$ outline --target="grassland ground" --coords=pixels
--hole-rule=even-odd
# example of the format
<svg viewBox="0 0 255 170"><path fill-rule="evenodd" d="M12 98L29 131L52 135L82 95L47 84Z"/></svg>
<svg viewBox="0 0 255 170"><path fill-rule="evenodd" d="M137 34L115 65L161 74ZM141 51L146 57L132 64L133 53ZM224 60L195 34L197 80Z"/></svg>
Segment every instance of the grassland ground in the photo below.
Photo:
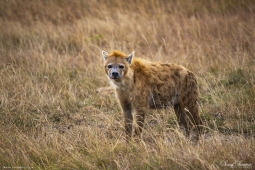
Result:
<svg viewBox="0 0 255 170"><path fill-rule="evenodd" d="M0 169L25 168L32 169L211 169L255 169L255 163L255 52L255 3L251 0L237 1L239 0L213 1L194 0L186 1L120 1L114 0L105 2L76 0L71 2L59 0L36 0L32 1L2 0L0 5ZM123 119L120 108L113 91L109 89L97 92L97 88L109 86L108 81L103 69L103 61L100 50L111 52L114 48L129 53L135 51L136 56L149 60L181 64L196 73L199 83L201 96L199 104L202 118L205 123L205 132L197 145L183 135L182 129L178 124L172 108L151 111L147 114L142 142L125 143L123 129Z"/></svg>

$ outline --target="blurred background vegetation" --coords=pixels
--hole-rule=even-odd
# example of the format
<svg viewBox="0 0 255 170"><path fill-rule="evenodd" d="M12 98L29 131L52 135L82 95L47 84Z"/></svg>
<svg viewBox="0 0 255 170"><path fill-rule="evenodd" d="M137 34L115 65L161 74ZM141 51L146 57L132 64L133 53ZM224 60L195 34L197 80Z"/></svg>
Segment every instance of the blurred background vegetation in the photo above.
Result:
<svg viewBox="0 0 255 170"><path fill-rule="evenodd" d="M90 1L82 0L67 1L63 0L1 0L0 6L0 122L2 129L0 133L0 167L33 167L37 169L174 169L229 169L223 166L222 162L232 163L236 162L247 163L254 169L255 104L255 2L251 0L175 0L171 1L161 0L132 0L128 1L110 0L105 1L97 0ZM135 50L137 56L151 61L170 62L180 64L195 72L198 77L201 95L200 106L201 114L206 124L206 130L200 143L196 146L188 139L183 136L179 127L172 109L151 111L147 116L143 142L125 144L123 137L123 121L120 108L114 94L110 89L97 93L98 88L108 86L108 81L103 70L102 49L109 52L115 49L121 50L127 54Z"/></svg>

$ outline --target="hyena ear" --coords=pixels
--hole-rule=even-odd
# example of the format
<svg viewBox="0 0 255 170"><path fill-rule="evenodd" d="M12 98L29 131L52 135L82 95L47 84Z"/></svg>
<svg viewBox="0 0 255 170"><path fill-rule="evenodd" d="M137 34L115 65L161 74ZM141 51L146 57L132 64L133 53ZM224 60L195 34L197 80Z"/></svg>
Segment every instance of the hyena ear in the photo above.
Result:
<svg viewBox="0 0 255 170"><path fill-rule="evenodd" d="M128 56L126 59L128 62L130 66L132 64L132 62L134 55L134 51L129 55Z"/></svg>
<svg viewBox="0 0 255 170"><path fill-rule="evenodd" d="M102 51L102 55L104 59L104 61L106 61L108 57L108 53L104 51Z"/></svg>

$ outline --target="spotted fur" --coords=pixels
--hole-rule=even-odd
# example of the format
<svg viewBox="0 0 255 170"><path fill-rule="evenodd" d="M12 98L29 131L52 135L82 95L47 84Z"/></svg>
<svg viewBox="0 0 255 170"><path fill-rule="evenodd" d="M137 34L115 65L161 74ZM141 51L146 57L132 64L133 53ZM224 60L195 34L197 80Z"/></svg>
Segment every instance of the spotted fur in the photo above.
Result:
<svg viewBox="0 0 255 170"><path fill-rule="evenodd" d="M138 127L135 128L135 135L140 138L144 122L145 116L149 108L164 108L168 106L173 106L177 117L181 124L185 127L187 134L189 134L192 127L197 127L198 133L201 133L201 129L203 124L199 114L198 105L199 91L196 76L190 71L184 67L176 64L152 62L132 57L134 56L134 52L128 55L116 50L109 54L105 52L102 52L105 62L105 71L111 82L115 87L119 102L121 106L125 117L124 121L126 133L128 138L132 136L132 130L133 118L135 114ZM114 75L118 74L119 78L113 78L113 69L114 68ZM132 113L136 112L136 114Z"/></svg>

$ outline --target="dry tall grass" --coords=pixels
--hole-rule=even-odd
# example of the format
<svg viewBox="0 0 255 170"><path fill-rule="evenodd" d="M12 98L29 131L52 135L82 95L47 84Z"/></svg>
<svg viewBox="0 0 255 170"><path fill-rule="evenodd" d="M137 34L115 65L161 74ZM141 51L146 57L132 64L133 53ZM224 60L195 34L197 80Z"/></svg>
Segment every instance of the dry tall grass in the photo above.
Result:
<svg viewBox="0 0 255 170"><path fill-rule="evenodd" d="M251 0L222 0L154 1L144 0L140 1L132 0L123 2L116 0L102 2L98 0L93 1L75 0L71 2L59 0L22 0L1 0L0 5L0 118L1 129L0 134L0 168L5 169L17 168L38 169L232 169L255 169L255 150L255 30L255 3ZM200 107L203 119L206 123L206 130L199 144L195 144L185 137L178 126L172 109L151 111L147 116L142 142L125 144L123 137L123 121L120 108L113 94L109 92L97 93L95 89L108 85L108 81L102 68L103 62L100 54L101 50L109 51L116 49L129 53L135 49L137 56L155 61L172 62L183 65L196 73L199 79L201 95Z"/></svg>

